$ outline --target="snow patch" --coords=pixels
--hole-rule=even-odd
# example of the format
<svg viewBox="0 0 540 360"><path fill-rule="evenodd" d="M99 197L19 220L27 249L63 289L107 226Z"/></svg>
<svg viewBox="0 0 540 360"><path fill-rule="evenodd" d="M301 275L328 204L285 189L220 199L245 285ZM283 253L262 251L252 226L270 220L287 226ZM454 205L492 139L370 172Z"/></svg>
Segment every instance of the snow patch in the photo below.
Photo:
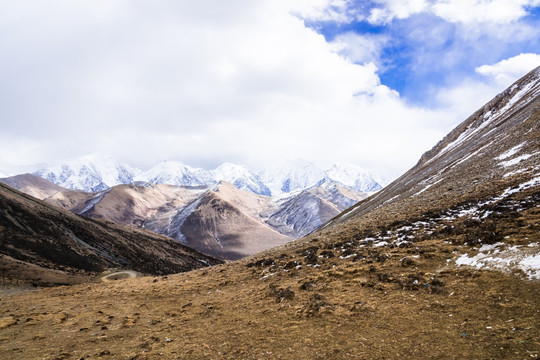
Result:
<svg viewBox="0 0 540 360"><path fill-rule="evenodd" d="M508 167L513 166L524 160L525 160L535 155L536 155L536 153L534 154L525 154L510 160L501 162L497 165L504 167Z"/></svg>
<svg viewBox="0 0 540 360"><path fill-rule="evenodd" d="M540 176L538 176L526 182L521 184L518 186L514 188L509 188L504 191L500 196L501 200L502 199L513 194L532 187L540 185Z"/></svg>
<svg viewBox="0 0 540 360"><path fill-rule="evenodd" d="M183 243L187 244L187 238L181 233L181 229L183 224L188 217L196 210L202 198L199 197L187 206L183 208L173 217L169 218L169 223L165 230L165 234L168 236L173 237L172 235L176 232L176 239Z"/></svg>
<svg viewBox="0 0 540 360"><path fill-rule="evenodd" d="M503 153L494 159L500 160L503 160L512 156L518 152L526 143L527 142L524 142L514 147Z"/></svg>
<svg viewBox="0 0 540 360"><path fill-rule="evenodd" d="M517 169L519 170L512 171L507 173L503 175L503 178L505 178L515 175L520 174L528 171L525 169Z"/></svg>
<svg viewBox="0 0 540 360"><path fill-rule="evenodd" d="M415 197L419 195L427 190L438 183L444 179L442 178L432 183L427 185L422 189L416 193L411 196L414 197Z"/></svg>
<svg viewBox="0 0 540 360"><path fill-rule="evenodd" d="M456 259L457 266L470 266L479 269L490 269L511 272L517 270L523 271L529 279L533 279L540 280L540 248L538 243L532 243L527 246L512 246L504 249L504 243L499 243L492 245L483 245L479 250L478 254L472 257L467 254L465 254Z"/></svg>
<svg viewBox="0 0 540 360"><path fill-rule="evenodd" d="M81 215L92 209L96 204L100 202L103 198L109 191L110 190L106 190L99 193L90 199L85 206L82 211L81 211L77 213Z"/></svg>

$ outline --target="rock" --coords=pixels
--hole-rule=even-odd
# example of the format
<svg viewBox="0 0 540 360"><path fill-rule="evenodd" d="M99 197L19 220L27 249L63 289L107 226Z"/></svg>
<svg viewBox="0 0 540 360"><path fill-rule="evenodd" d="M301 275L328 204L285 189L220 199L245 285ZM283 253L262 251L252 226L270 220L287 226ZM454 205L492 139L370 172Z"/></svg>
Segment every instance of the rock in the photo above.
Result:
<svg viewBox="0 0 540 360"><path fill-rule="evenodd" d="M7 317L5 317L0 319L0 329L6 328L10 326L14 325L17 323L17 319L11 316Z"/></svg>
<svg viewBox="0 0 540 360"><path fill-rule="evenodd" d="M402 266L406 267L409 266L416 266L417 264L417 263L414 259L407 257L403 257L405 258L401 259Z"/></svg>
<svg viewBox="0 0 540 360"><path fill-rule="evenodd" d="M275 297L277 303L278 302L282 302L285 300L293 300L295 295L295 293L288 287L285 289L281 288L277 288L273 285L269 285L271 297Z"/></svg>

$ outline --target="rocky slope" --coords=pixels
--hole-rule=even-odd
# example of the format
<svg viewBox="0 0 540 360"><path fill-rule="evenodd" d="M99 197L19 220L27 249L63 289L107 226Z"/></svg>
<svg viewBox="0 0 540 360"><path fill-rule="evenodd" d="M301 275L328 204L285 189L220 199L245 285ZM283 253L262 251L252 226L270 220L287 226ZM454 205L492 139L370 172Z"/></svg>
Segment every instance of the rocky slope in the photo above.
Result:
<svg viewBox="0 0 540 360"><path fill-rule="evenodd" d="M309 188L291 196L285 197L277 201L278 208L270 213L264 221L281 233L294 238L298 238L307 235L338 214L342 211L359 201L368 197L368 194L356 192L330 180L323 180L322 184L316 187Z"/></svg>
<svg viewBox="0 0 540 360"><path fill-rule="evenodd" d="M471 213L481 211L482 206L496 203L522 190L536 187L540 181L540 167L539 100L540 90L539 71L535 70L517 82L476 112L452 131L433 148L422 156L417 165L387 187L370 198L360 203L330 223L329 227L364 214L381 213L386 212L391 217L397 215L397 209L405 208L418 213L452 208L458 206L470 208Z"/></svg>
<svg viewBox="0 0 540 360"><path fill-rule="evenodd" d="M387 358L428 359L525 359L538 357L540 346L540 278L538 261L540 236L540 186L539 182L540 120L539 69L522 79L468 119L432 150L425 154L417 165L387 188L342 213L321 229L304 238L233 263L166 277L134 279L105 284L50 289L2 297L0 304L0 350L7 358L82 358L151 359L155 358L226 359L316 359Z"/></svg>
<svg viewBox="0 0 540 360"><path fill-rule="evenodd" d="M265 224L256 216L252 216L244 209L245 205L235 205L230 199L229 194L224 194L224 187L234 187L228 184L220 187L214 191L209 191L197 199L192 211L185 215L183 210L169 220L167 235L180 240L200 251L224 259L233 260L265 250L275 246L285 244L293 239L281 234ZM151 223L146 226L153 228Z"/></svg>
<svg viewBox="0 0 540 360"><path fill-rule="evenodd" d="M52 206L0 183L0 239L0 265L2 269L2 283L32 282L36 284L67 283L101 272L109 268L121 268L134 270L146 274L164 274L184 271L219 263L219 261L199 253L171 239L141 230L130 229L110 223L89 220Z"/></svg>

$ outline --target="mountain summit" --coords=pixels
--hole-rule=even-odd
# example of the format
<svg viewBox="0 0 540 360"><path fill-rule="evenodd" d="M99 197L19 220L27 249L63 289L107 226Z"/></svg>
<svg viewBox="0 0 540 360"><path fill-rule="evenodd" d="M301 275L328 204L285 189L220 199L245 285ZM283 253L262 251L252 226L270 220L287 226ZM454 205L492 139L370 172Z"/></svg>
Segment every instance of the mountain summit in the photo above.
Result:
<svg viewBox="0 0 540 360"><path fill-rule="evenodd" d="M373 175L361 167L344 163L339 163L332 166L326 173L328 178L352 189L362 192L368 192L380 190L383 187L378 182L374 180Z"/></svg>
<svg viewBox="0 0 540 360"><path fill-rule="evenodd" d="M127 165L123 164L109 156L98 154L84 156L77 160L69 161L56 166L39 170L33 173L60 186L69 189L75 189L93 192L104 190L115 185L122 184L131 183L140 171Z"/></svg>
<svg viewBox="0 0 540 360"><path fill-rule="evenodd" d="M264 183L271 189L273 195L277 195L281 193L288 193L297 190L302 190L316 185L324 179L325 175L323 171L314 164L308 161L301 159L286 161L280 164L264 170L259 173L259 176Z"/></svg>
<svg viewBox="0 0 540 360"><path fill-rule="evenodd" d="M267 186L252 172L245 166L229 163L224 163L211 172L215 182L224 181L231 183L238 189L251 192L255 194L270 196L271 193Z"/></svg>
<svg viewBox="0 0 540 360"><path fill-rule="evenodd" d="M164 161L145 172L144 172L137 175L134 180L148 182L158 184L166 184L180 186L205 186L212 182L213 180L212 176L205 170L200 168L194 168L176 161Z"/></svg>
<svg viewBox="0 0 540 360"><path fill-rule="evenodd" d="M339 163L335 164L329 169L324 171L309 161L298 159L294 161L288 161L280 165L262 171L258 174L262 180L272 191L272 195L278 195L293 192L297 190L304 190L322 184L325 180L329 181L333 181L359 192L368 192L380 190L387 183L379 184L374 178L379 177L376 173L368 171L358 166L344 163Z"/></svg>

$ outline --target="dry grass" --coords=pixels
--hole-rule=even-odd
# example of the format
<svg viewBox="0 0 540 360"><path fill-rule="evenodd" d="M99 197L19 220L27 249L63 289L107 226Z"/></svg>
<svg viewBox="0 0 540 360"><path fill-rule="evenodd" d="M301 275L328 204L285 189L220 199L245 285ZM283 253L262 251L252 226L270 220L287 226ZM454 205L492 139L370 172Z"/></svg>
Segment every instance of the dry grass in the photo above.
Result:
<svg viewBox="0 0 540 360"><path fill-rule="evenodd" d="M288 359L412 358L489 359L507 358L524 359L538 356L540 348L540 283L516 275L493 271L482 271L457 267L453 262L458 253L475 251L470 246L451 243L455 235L438 234L422 240L420 231L413 234L418 239L412 247L380 247L360 246L362 237L335 239L314 236L282 249L275 249L258 257L183 274L122 280L106 283L53 288L1 297L0 317L6 326L0 330L0 351L7 359L77 359L81 358L140 359L178 358L183 359ZM539 215L535 207L521 213L523 227L538 223ZM342 256L353 251L355 256Z"/></svg>

